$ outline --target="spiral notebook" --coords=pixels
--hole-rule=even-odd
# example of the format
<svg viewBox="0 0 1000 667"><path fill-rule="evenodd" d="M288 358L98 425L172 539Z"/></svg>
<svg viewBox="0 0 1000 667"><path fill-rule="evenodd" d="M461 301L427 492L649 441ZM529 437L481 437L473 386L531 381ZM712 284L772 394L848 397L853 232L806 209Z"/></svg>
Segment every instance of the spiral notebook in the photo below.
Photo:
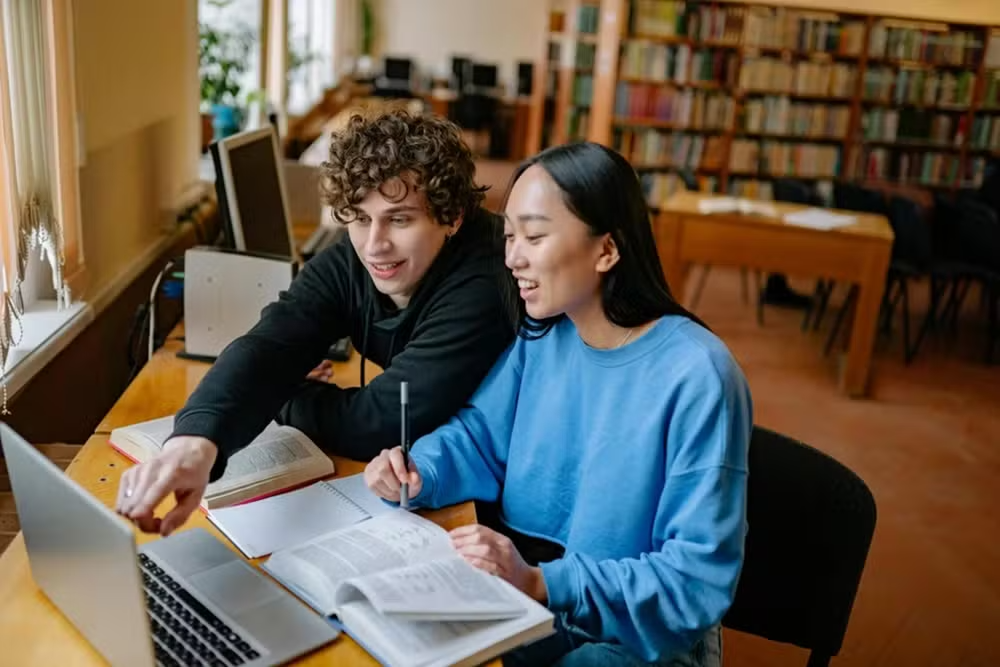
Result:
<svg viewBox="0 0 1000 667"><path fill-rule="evenodd" d="M362 522L393 509L368 489L361 473L351 476L323 481L283 494L241 505L208 511L208 519L249 558L259 557L304 543L324 534Z"/></svg>

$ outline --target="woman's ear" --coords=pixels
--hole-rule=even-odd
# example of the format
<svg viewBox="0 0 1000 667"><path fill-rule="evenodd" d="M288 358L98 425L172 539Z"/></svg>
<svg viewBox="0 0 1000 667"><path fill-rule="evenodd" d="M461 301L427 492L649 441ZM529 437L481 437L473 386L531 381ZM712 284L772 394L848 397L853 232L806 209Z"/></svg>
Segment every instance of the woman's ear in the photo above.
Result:
<svg viewBox="0 0 1000 667"><path fill-rule="evenodd" d="M620 256L617 246L611 234L605 234L601 243L601 247L596 266L596 270L600 273L607 273L618 263Z"/></svg>

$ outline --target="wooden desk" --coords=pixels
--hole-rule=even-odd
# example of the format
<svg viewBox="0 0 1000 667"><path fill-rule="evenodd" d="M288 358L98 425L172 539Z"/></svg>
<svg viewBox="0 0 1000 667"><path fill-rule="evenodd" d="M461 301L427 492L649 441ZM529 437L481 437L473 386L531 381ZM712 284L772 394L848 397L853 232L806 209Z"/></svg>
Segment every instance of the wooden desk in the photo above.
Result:
<svg viewBox="0 0 1000 667"><path fill-rule="evenodd" d="M774 203L780 217L772 218L734 214L700 214L697 202L707 196L699 193L685 191L674 194L654 223L659 255L671 290L677 295L684 295L684 283L689 266L695 263L746 267L763 271L822 278L854 283L860 288L846 360L840 371L840 389L851 396L863 396L867 390L878 318L894 236L887 220L883 216L840 211L858 218L854 225L826 231L785 224L780 216L806 207L798 205Z"/></svg>
<svg viewBox="0 0 1000 667"><path fill-rule="evenodd" d="M84 666L105 664L100 656L33 583L22 536L18 535L0 558L0 644L3 648L0 663L7 665L65 665ZM67 469L67 473L107 506L113 507L121 474L131 463L109 446L106 435L94 435L87 442ZM343 635L330 645L311 654L296 664L311 665L373 665L378 664L349 637ZM470 502L423 514L447 529L476 522L474 505ZM214 534L238 553L201 512L196 512L182 528L202 527ZM338 475L348 475L363 471L364 464L333 456ZM143 543L157 538L136 531L137 541ZM174 500L168 499L160 508L161 513L172 507Z"/></svg>
<svg viewBox="0 0 1000 667"><path fill-rule="evenodd" d="M68 467L67 474L110 508L114 505L121 472L132 464L109 446L106 435L115 427L171 414L180 408L210 366L205 363L177 358L175 353L182 348L183 325L172 332L164 347L158 350L130 385ZM18 535L0 557L0 652L0 663L15 665L105 665L99 655L37 588L32 580L22 535ZM349 637L343 635L334 642L299 661L305 665L373 665L377 663ZM471 501L447 508L420 513L447 529L476 522L475 508ZM343 386L358 386L361 355L354 353L350 361L334 364L334 378ZM213 526L202 512L196 512L182 528L203 527L239 553ZM338 477L362 472L365 464L333 456ZM366 373L372 378L382 371L370 361ZM157 510L162 514L173 506L173 498L168 498ZM143 543L156 538L136 531L137 541Z"/></svg>

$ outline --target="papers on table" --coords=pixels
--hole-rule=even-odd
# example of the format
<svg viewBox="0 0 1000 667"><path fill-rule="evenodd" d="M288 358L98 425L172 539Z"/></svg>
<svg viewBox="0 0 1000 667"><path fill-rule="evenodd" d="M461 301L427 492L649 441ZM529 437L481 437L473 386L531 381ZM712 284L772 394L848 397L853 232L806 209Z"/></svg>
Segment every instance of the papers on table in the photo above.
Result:
<svg viewBox="0 0 1000 667"><path fill-rule="evenodd" d="M757 215L767 217L778 217L777 209L772 203L734 197L705 197L698 200L698 212L707 215L718 213L739 213L747 215ZM787 224L821 230L830 230L855 224L858 219L854 216L835 213L827 209L811 207L794 212L785 214L782 219Z"/></svg>
<svg viewBox="0 0 1000 667"><path fill-rule="evenodd" d="M741 198L726 197L701 198L698 202L698 212L704 214L738 212L742 214L776 217L777 213L775 207L770 203Z"/></svg>
<svg viewBox="0 0 1000 667"><path fill-rule="evenodd" d="M847 215L833 213L827 210L818 208L809 208L792 213L786 214L783 219L788 224L822 230L830 230L851 225L856 222L856 217Z"/></svg>

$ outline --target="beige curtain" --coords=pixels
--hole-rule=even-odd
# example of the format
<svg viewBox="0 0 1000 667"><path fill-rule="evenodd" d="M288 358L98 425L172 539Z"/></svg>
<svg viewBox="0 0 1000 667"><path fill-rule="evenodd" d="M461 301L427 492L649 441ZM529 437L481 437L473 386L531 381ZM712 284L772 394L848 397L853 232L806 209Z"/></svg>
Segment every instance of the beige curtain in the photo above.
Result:
<svg viewBox="0 0 1000 667"><path fill-rule="evenodd" d="M17 271L17 246L16 221L18 216L15 196L16 188L12 171L13 165L13 143L9 107L10 94L7 75L6 43L3 14L0 10L0 254L2 258L0 265L0 281L2 288L0 299L0 371L6 379L6 365L10 348L18 343L21 333L12 298L13 290L13 279ZM6 381L3 385L4 401L6 406Z"/></svg>
<svg viewBox="0 0 1000 667"><path fill-rule="evenodd" d="M6 414L6 367L9 351L20 342L24 301L22 290L30 252L38 251L49 266L59 308L68 306L71 294L63 279L64 255L62 231L55 214L51 107L49 97L50 86L45 24L45 4L40 2L17 2L0 2L0 242L3 294L0 304L0 366L3 371L1 413Z"/></svg>
<svg viewBox="0 0 1000 667"><path fill-rule="evenodd" d="M10 120L11 144L7 162L13 174L15 190L13 194L17 211L14 223L17 249L15 275L8 276L12 303L18 315L24 312L21 285L25 275L29 252L38 250L51 268L53 285L60 308L69 306L70 295L62 276L64 262L61 226L55 216L51 132L51 119L48 92L50 87L43 2L4 2L2 18L6 56L8 92L5 102Z"/></svg>

